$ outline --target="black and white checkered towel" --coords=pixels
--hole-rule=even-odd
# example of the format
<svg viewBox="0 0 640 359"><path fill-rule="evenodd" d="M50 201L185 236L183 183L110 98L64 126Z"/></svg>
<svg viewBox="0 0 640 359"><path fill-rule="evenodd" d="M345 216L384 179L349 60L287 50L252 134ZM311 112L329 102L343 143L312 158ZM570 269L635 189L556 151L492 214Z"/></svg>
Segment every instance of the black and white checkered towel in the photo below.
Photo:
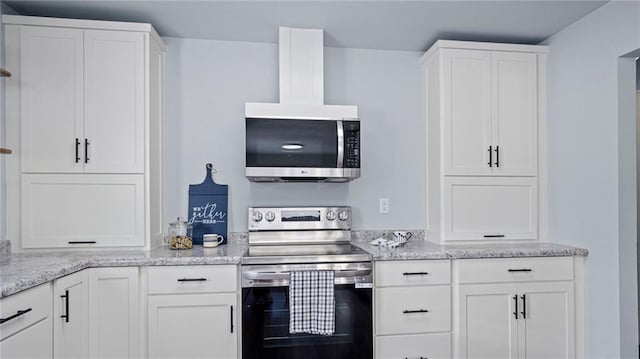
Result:
<svg viewBox="0 0 640 359"><path fill-rule="evenodd" d="M325 335L332 335L335 330L335 309L334 286L334 271L292 271L290 274L289 297L290 301L290 333L305 333Z"/></svg>

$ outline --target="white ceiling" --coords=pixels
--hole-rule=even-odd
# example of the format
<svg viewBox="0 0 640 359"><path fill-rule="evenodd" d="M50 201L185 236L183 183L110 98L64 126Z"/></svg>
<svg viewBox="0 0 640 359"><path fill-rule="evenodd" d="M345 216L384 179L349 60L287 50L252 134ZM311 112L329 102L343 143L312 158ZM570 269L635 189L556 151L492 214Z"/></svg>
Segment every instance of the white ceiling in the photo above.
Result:
<svg viewBox="0 0 640 359"><path fill-rule="evenodd" d="M279 25L298 27L321 28L325 30L325 46L400 50L426 50L436 39L447 39L523 43L536 44L606 3L600 0L541 1L370 1L127 1L86 0L82 1L21 1L3 1L21 15L30 15L124 21L151 22L162 36L260 42L277 42L277 29Z"/></svg>

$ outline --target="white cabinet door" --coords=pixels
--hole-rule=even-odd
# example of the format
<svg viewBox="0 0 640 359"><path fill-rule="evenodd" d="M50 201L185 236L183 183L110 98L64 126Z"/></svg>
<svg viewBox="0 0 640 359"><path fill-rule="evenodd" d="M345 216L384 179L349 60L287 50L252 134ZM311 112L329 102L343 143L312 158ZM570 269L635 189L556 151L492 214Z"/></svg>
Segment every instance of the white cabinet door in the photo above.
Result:
<svg viewBox="0 0 640 359"><path fill-rule="evenodd" d="M91 319L89 326L89 358L136 358L140 356L140 315L139 311L140 303L138 267L120 267L118 268L89 268L89 315Z"/></svg>
<svg viewBox="0 0 640 359"><path fill-rule="evenodd" d="M88 296L88 271L84 270L55 280L53 286L53 308L54 358L88 358L88 327L89 323Z"/></svg>
<svg viewBox="0 0 640 359"><path fill-rule="evenodd" d="M515 317L515 304L516 286L511 284L493 284L489 285L459 285L457 316L458 320L457 327L454 331L455 358L472 358L485 359L518 358L518 342L517 338L518 332L518 322Z"/></svg>
<svg viewBox="0 0 640 359"><path fill-rule="evenodd" d="M493 175L537 176L537 106L537 63L536 54L530 53L521 53L499 52L492 52L492 75L493 121L492 126L493 162Z"/></svg>
<svg viewBox="0 0 640 359"><path fill-rule="evenodd" d="M82 146L87 148L85 171L93 173L144 173L144 104L144 38L142 33L114 31L86 30L84 35L85 107L85 122L84 133L87 143Z"/></svg>
<svg viewBox="0 0 640 359"><path fill-rule="evenodd" d="M23 174L22 179L22 248L33 248L87 246L144 246L144 210L143 175L115 175L63 174L57 175L35 174Z"/></svg>
<svg viewBox="0 0 640 359"><path fill-rule="evenodd" d="M442 134L443 168L445 175L491 175L491 168L488 164L489 160L489 147L491 143L491 52L486 51L442 49L442 110L443 130Z"/></svg>
<svg viewBox="0 0 640 359"><path fill-rule="evenodd" d="M518 291L521 307L520 311L521 319L519 323L519 358L524 359L566 358L575 358L575 334L573 282L563 282L531 283L521 285Z"/></svg>
<svg viewBox="0 0 640 359"><path fill-rule="evenodd" d="M186 358L237 358L237 321L236 294L228 293L224 294L195 294L173 295L150 295L148 300L149 336L149 358L169 358L173 359Z"/></svg>
<svg viewBox="0 0 640 359"><path fill-rule="evenodd" d="M37 27L23 26L21 30L20 70L19 74L21 103L21 156L23 172L42 172L71 173L83 171L81 146L75 140L82 142L83 100L83 31L79 29Z"/></svg>
<svg viewBox="0 0 640 359"><path fill-rule="evenodd" d="M446 240L506 240L537 239L537 220L538 216L537 199L537 179L533 177L446 177L444 181L443 232Z"/></svg>
<svg viewBox="0 0 640 359"><path fill-rule="evenodd" d="M29 359L37 359L52 358L53 345L52 340L51 320L48 316L47 318L6 339L0 341L0 357L4 359L16 359L20 358Z"/></svg>

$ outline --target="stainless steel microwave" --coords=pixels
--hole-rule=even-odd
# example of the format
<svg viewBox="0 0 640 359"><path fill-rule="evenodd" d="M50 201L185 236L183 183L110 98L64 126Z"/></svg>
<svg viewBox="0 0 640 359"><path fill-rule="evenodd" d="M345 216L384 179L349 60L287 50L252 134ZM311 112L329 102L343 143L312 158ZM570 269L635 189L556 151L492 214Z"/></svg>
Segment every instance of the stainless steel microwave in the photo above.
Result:
<svg viewBox="0 0 640 359"><path fill-rule="evenodd" d="M259 182L346 182L360 177L361 150L360 145L360 119L346 119L254 118L246 117L246 176L250 181Z"/></svg>

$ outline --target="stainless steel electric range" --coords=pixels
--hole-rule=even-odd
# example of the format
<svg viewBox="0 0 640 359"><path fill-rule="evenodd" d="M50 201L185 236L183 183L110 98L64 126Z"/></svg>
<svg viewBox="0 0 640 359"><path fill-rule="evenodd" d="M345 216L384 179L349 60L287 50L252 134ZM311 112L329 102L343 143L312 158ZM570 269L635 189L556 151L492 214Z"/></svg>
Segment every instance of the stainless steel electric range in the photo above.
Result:
<svg viewBox="0 0 640 359"><path fill-rule="evenodd" d="M372 268L371 255L350 244L351 234L351 207L307 207L277 208L255 207L249 209L249 252L242 260L243 348L243 357L248 358L316 359L320 358L371 359L373 350L372 319ZM302 271L306 270L329 270L335 272L335 312L336 328L334 335L289 334L289 276L291 271Z"/></svg>

